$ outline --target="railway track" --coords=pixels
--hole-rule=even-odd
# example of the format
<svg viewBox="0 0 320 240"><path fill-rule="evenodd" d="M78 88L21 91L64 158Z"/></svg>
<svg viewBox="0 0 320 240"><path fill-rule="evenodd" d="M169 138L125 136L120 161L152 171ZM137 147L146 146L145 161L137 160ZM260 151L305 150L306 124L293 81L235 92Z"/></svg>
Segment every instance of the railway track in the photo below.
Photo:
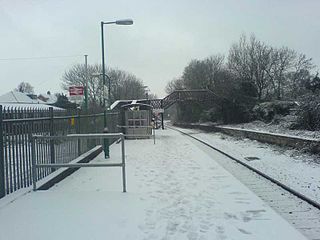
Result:
<svg viewBox="0 0 320 240"><path fill-rule="evenodd" d="M221 150L200 139L172 126L167 126L167 127L191 138L196 144L210 155L210 151L214 150L226 156L231 161L222 161L215 158L215 160L231 173L241 182L245 185L297 229L309 239L316 240L320 240L320 204L295 190L283 183L271 177L257 169Z"/></svg>

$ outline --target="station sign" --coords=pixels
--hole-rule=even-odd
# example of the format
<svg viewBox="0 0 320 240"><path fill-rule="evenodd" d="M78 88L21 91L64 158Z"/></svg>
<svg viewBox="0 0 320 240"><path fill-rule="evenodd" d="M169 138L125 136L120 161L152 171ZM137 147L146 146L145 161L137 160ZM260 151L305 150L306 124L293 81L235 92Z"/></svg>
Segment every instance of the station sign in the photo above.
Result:
<svg viewBox="0 0 320 240"><path fill-rule="evenodd" d="M75 101L77 102L83 100L84 94L84 87L82 86L70 86L69 89L69 93L70 99L71 101Z"/></svg>
<svg viewBox="0 0 320 240"><path fill-rule="evenodd" d="M70 87L69 88L69 95L71 96L84 95L84 87L82 86L72 86Z"/></svg>

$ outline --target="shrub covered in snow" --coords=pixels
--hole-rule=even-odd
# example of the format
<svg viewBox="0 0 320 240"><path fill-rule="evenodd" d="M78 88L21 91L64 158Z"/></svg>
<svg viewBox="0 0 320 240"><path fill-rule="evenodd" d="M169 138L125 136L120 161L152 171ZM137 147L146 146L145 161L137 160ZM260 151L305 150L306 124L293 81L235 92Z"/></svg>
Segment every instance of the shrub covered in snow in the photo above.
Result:
<svg viewBox="0 0 320 240"><path fill-rule="evenodd" d="M299 106L297 113L297 120L295 125L294 128L299 129L304 129L313 131L316 130L320 130L320 97L316 95L311 94L305 96L301 98Z"/></svg>
<svg viewBox="0 0 320 240"><path fill-rule="evenodd" d="M288 115L290 113L290 109L296 107L296 103L292 101L273 101L271 102L267 102L261 103L257 105L253 108L253 112L256 119L267 122L269 122L273 120L275 116L279 115L284 116Z"/></svg>
<svg viewBox="0 0 320 240"><path fill-rule="evenodd" d="M200 119L201 114L203 110L203 106L197 102L189 101L185 101L183 102L179 102L178 106L177 107L177 121L182 122L198 122Z"/></svg>
<svg viewBox="0 0 320 240"><path fill-rule="evenodd" d="M209 121L214 122L226 124L247 122L252 120L252 111L251 113L252 106L242 103L226 101L220 102L222 103L212 105L210 109L203 111L200 117L201 121L205 122Z"/></svg>

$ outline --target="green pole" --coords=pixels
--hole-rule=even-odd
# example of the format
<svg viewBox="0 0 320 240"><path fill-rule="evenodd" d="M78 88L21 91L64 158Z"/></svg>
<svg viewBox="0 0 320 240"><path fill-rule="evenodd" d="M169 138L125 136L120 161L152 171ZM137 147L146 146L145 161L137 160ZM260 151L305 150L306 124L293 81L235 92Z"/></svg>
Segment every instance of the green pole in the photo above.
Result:
<svg viewBox="0 0 320 240"><path fill-rule="evenodd" d="M110 157L109 150L109 139L104 139L103 141L104 149L104 153L105 159L109 158ZM105 126L103 131L104 133L108 133L109 131L107 127L106 128L107 124L107 112L108 111L104 110L104 126Z"/></svg>
<svg viewBox="0 0 320 240"><path fill-rule="evenodd" d="M107 126L107 114L106 109L105 90L106 81L105 77L106 75L105 62L104 43L104 30L103 25L104 27L104 22L101 22L101 26L100 24L101 30L101 41L102 59L102 68L103 86L103 98L104 116L104 128L103 132L104 132L108 131ZM103 140L103 144L104 150L105 158L109 158L109 141L106 139ZM110 90L110 86L109 84L109 88Z"/></svg>

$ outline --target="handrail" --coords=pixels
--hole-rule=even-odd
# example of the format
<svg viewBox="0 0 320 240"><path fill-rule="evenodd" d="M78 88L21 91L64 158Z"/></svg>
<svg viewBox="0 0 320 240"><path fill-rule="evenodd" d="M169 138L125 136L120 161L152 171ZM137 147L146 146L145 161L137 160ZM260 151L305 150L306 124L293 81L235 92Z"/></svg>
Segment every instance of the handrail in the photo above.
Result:
<svg viewBox="0 0 320 240"><path fill-rule="evenodd" d="M125 161L125 135L121 133L102 133L96 134L71 134L63 136L53 136L33 135L31 138L31 144L32 166L32 174L33 190L36 191L38 186L36 185L38 168L57 168L66 167L70 168L93 167L122 167L122 174L123 192L126 192L126 184ZM65 138L78 139L94 139L117 138L121 138L121 143L122 159L121 163L108 163L104 164L98 163L58 163L42 164L37 163L36 156L36 150L35 143L37 139L67 139Z"/></svg>

